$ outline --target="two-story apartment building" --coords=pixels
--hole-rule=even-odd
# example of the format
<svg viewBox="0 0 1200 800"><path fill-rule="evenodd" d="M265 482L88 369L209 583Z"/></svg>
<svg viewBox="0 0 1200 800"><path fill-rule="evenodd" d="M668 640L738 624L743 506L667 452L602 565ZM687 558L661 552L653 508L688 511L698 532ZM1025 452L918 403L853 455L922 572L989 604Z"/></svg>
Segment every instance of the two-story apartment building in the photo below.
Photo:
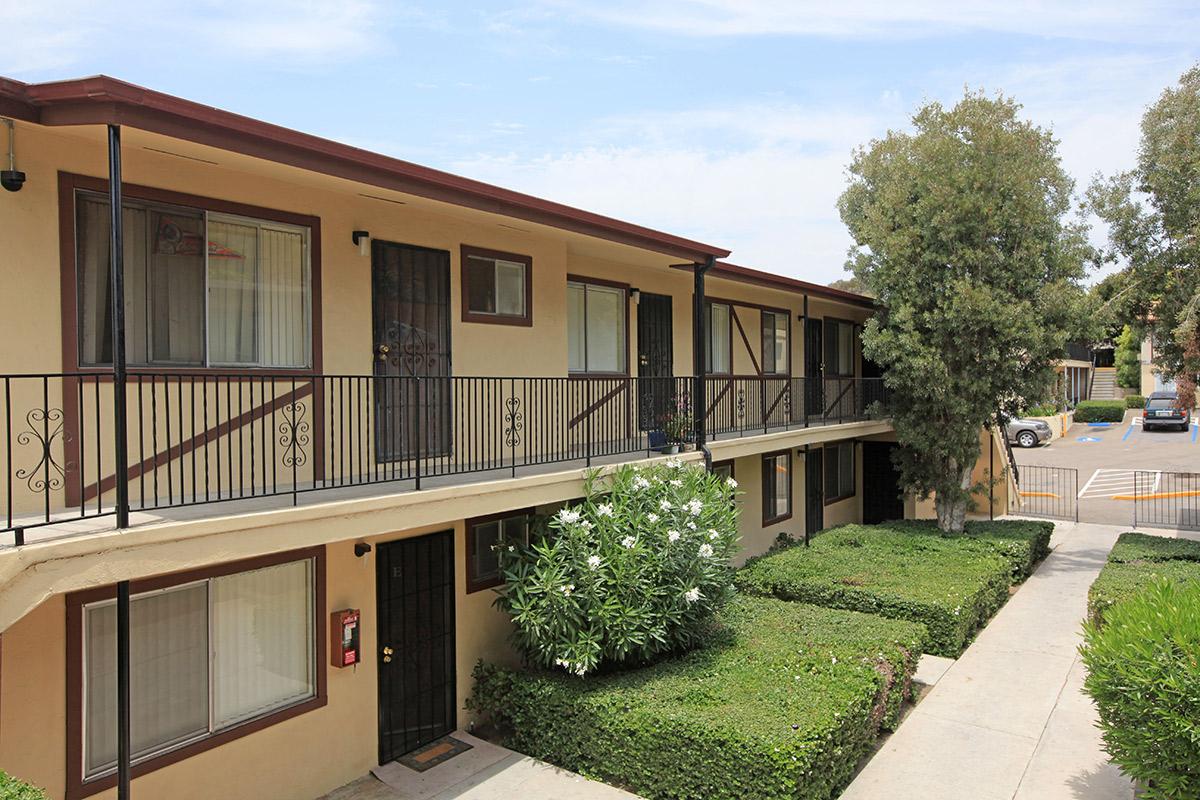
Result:
<svg viewBox="0 0 1200 800"><path fill-rule="evenodd" d="M23 187L0 193L0 313L4 335L0 353L0 768L45 787L52 798L115 797L126 730L133 796L152 798L313 798L472 720L462 706L477 659L510 659L507 619L493 607L498 537L525 535L532 515L581 496L586 469L658 457L668 438L684 439L683 458L709 461L741 483L743 558L764 551L779 534L798 536L844 521L900 516L880 381L862 361L857 336L873 305L868 298L724 262L726 250L285 129L104 77L32 85L0 78L0 117L10 120Z"/></svg>

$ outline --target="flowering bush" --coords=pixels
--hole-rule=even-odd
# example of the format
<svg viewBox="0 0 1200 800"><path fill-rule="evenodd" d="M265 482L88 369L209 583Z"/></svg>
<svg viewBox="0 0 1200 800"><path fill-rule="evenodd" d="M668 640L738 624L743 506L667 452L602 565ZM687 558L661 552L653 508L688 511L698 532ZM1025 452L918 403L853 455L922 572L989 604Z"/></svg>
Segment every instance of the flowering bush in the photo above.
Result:
<svg viewBox="0 0 1200 800"><path fill-rule="evenodd" d="M511 614L515 625L515 642L529 660L544 667L559 667L581 676L603 665L642 663L660 654L693 647L708 628L711 617L732 595L732 571L729 562L737 547L737 513L732 501L736 483L672 459L650 467L623 466L602 481L593 472L584 503L563 509L550 519L545 533L527 545L500 549L501 570L505 580L497 604Z"/></svg>

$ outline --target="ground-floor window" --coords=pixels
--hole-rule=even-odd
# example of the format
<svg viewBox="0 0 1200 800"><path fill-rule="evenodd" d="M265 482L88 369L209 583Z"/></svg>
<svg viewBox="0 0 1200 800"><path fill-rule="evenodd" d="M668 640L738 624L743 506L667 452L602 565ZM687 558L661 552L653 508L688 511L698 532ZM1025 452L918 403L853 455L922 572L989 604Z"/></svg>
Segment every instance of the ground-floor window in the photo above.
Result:
<svg viewBox="0 0 1200 800"><path fill-rule="evenodd" d="M233 730L244 724L318 698L317 559L316 555L149 588L134 587L130 607L130 701L133 760L135 764ZM117 753L116 646L116 601L111 596L79 604L81 682L80 737L83 781L99 778L115 772Z"/></svg>
<svg viewBox="0 0 1200 800"><path fill-rule="evenodd" d="M502 581L499 568L499 555L496 548L518 543L527 543L532 510L523 510L467 520L467 583L468 593L500 585Z"/></svg>
<svg viewBox="0 0 1200 800"><path fill-rule="evenodd" d="M783 451L763 456L763 473L762 477L763 499L763 526L772 524L791 518L792 511L791 451Z"/></svg>
<svg viewBox="0 0 1200 800"><path fill-rule="evenodd" d="M824 487L825 503L829 504L854 496L856 492L855 442L844 442L836 444L828 444L824 446Z"/></svg>

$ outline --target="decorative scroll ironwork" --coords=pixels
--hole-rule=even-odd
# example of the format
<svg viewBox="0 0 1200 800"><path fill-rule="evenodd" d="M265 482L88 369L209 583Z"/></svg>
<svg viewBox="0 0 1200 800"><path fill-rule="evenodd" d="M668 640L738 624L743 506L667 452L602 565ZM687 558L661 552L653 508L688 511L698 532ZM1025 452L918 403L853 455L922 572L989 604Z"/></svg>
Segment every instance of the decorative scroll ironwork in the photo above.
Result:
<svg viewBox="0 0 1200 800"><path fill-rule="evenodd" d="M310 442L310 423L305 419L306 407L304 403L297 401L286 405L282 408L284 420L279 423L278 429L280 434L279 442L285 451L281 461L285 467L301 467L307 463L307 454L304 449Z"/></svg>
<svg viewBox="0 0 1200 800"><path fill-rule="evenodd" d="M521 432L524 426L522 413L520 409L521 401L517 396L513 395L505 400L506 412L504 418L505 427L504 432L506 445L511 448L515 448L521 441Z"/></svg>
<svg viewBox="0 0 1200 800"><path fill-rule="evenodd" d="M26 420L29 430L20 432L16 438L19 444L25 446L36 443L41 452L37 462L30 470L18 469L15 473L16 478L25 482L29 489L36 493L59 490L64 487L65 475L65 468L54 456L53 447L56 440L61 438L65 446L67 438L63 428L63 411L57 408L35 408L26 413Z"/></svg>
<svg viewBox="0 0 1200 800"><path fill-rule="evenodd" d="M739 388L737 392L736 407L736 415L738 419L744 419L746 412L746 393L744 388Z"/></svg>

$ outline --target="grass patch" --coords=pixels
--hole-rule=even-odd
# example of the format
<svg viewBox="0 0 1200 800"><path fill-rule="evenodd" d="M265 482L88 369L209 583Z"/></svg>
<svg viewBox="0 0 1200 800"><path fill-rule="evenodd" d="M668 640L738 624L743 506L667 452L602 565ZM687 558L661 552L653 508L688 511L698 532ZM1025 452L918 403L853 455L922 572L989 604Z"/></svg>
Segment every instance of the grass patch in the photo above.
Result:
<svg viewBox="0 0 1200 800"><path fill-rule="evenodd" d="M737 574L737 586L750 593L922 622L928 630L927 652L957 658L973 634L1007 599L1009 586L1027 576L1048 551L1052 523L1013 521L969 523L966 536L943 536L934 524L914 521L871 526L847 525L815 537L810 548L793 547L753 561Z"/></svg>
<svg viewBox="0 0 1200 800"><path fill-rule="evenodd" d="M1089 619L1099 624L1103 623L1105 614L1117 602L1133 596L1159 578L1175 583L1200 580L1200 542L1189 540L1155 536L1134 532L1121 533L1109 556L1107 563L1089 589L1088 605Z"/></svg>
<svg viewBox="0 0 1200 800"><path fill-rule="evenodd" d="M837 797L881 729L895 725L919 656L924 630L920 625L873 616L763 598L738 597L721 613L721 626L704 647L645 668L578 679L561 673L521 671L480 664L476 669L476 687L468 706L490 717L506 734L506 744L519 751L629 789L651 799L764 800Z"/></svg>

